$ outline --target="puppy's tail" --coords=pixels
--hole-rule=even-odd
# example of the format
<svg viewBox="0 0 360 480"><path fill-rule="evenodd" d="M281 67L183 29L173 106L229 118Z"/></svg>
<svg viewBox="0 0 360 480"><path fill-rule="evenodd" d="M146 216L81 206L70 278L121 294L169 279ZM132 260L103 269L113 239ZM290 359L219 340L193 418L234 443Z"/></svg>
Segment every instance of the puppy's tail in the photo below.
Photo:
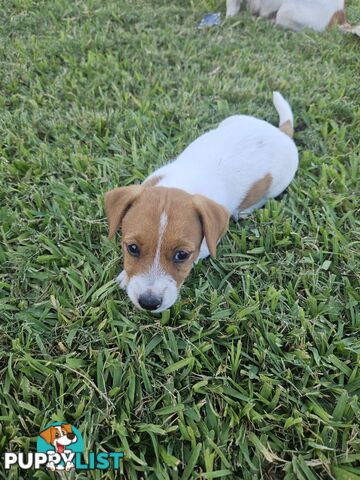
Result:
<svg viewBox="0 0 360 480"><path fill-rule="evenodd" d="M294 131L293 122L293 114L291 108L289 104L283 97L279 92L275 91L273 94L273 103L280 117L279 122L279 129L291 138L293 138Z"/></svg>

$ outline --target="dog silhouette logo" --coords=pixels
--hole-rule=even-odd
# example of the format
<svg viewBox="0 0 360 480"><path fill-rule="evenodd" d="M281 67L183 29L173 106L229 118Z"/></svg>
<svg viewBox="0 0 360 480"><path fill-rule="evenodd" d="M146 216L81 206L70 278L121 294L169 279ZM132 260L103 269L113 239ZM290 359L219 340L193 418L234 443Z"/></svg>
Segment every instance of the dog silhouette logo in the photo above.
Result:
<svg viewBox="0 0 360 480"><path fill-rule="evenodd" d="M37 441L37 452L47 454L48 460L46 466L50 471L61 470L69 471L76 468L76 462L75 458L77 453L83 453L84 449L84 444L81 434L77 428L65 422L53 422L45 427L39 434Z"/></svg>

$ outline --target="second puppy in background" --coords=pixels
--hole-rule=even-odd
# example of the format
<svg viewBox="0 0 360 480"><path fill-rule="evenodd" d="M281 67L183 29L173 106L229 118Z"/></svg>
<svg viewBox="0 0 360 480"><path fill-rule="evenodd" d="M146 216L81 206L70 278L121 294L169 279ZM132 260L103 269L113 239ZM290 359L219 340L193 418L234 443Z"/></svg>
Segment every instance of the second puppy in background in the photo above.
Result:
<svg viewBox="0 0 360 480"><path fill-rule="evenodd" d="M247 0L247 4L249 9L253 14L268 18L275 17L275 24L295 31L299 31L305 28L309 28L320 32L337 24L345 24L345 0ZM239 10L241 6L242 0L227 0L227 16L234 16Z"/></svg>

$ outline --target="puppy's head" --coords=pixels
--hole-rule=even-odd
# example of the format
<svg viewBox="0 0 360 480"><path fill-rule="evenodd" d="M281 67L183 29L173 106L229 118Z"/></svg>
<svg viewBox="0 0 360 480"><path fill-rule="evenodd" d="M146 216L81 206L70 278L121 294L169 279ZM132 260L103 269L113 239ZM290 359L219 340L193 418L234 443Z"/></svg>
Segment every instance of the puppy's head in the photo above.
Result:
<svg viewBox="0 0 360 480"><path fill-rule="evenodd" d="M229 214L225 208L204 196L198 195L191 195L181 189L141 185L113 189L105 195L105 208L109 225L109 239L114 236L118 228L122 228L122 246L124 253L124 270L120 276L122 285L135 306L158 313L168 308L175 303L180 287L188 275L194 262L198 256L202 241L205 237L210 254L216 256L216 245L228 226Z"/></svg>
<svg viewBox="0 0 360 480"><path fill-rule="evenodd" d="M40 436L48 443L54 446L60 450L62 446L69 445L77 441L77 437L72 430L71 425L67 424L62 424L58 426L51 426L44 431L40 432Z"/></svg>

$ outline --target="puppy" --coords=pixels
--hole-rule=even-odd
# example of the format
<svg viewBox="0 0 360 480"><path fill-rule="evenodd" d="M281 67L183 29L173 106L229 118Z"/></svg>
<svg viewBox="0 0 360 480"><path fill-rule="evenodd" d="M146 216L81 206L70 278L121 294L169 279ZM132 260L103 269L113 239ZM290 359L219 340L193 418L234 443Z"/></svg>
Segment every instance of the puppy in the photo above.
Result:
<svg viewBox="0 0 360 480"><path fill-rule="evenodd" d="M259 16L268 18L269 17L273 17L284 3L287 0L247 0L248 7L251 13L255 15L259 15Z"/></svg>
<svg viewBox="0 0 360 480"><path fill-rule="evenodd" d="M293 140L293 116L290 106L278 92L273 93L273 103L280 117L280 128L252 116L236 115L227 118L216 128L202 135L189 145L175 160L152 173L143 184L113 189L105 194L105 209L109 226L109 239L114 236L118 228L122 228L122 245L124 253L124 269L117 279L136 307L158 313L170 307L176 301L180 288L195 262L210 255L215 257L217 244L226 231L230 214L235 220L245 217L255 209L260 207L270 198L278 196L290 183L298 167L298 152Z"/></svg>
<svg viewBox="0 0 360 480"><path fill-rule="evenodd" d="M327 28L339 24L345 24L344 0L285 0L277 12L275 22L276 24L294 31L299 31L305 28L310 28L316 31L321 32Z"/></svg>
<svg viewBox="0 0 360 480"><path fill-rule="evenodd" d="M275 17L275 24L295 31L299 31L305 28L309 28L320 32L331 26L345 23L345 10L344 0L247 0L248 7L253 14L265 17ZM238 0L227 0L227 16L234 16L239 10L242 2Z"/></svg>
<svg viewBox="0 0 360 480"><path fill-rule="evenodd" d="M287 0L246 0L247 6L252 14L257 15L264 17L270 17L274 15ZM226 17L230 17L236 15L239 11L241 7L242 0L227 0L226 5Z"/></svg>
<svg viewBox="0 0 360 480"><path fill-rule="evenodd" d="M62 424L58 426L51 426L45 430L40 433L40 437L44 439L48 443L54 447L56 453L63 454L73 453L65 447L77 441L77 436L73 433L71 425L67 424ZM74 464L71 462L67 462L64 469L64 466L60 464L55 466L54 462L50 462L47 464L47 468L52 471L57 470L64 470L69 471L74 468ZM50 450L46 453L51 454L54 452Z"/></svg>

